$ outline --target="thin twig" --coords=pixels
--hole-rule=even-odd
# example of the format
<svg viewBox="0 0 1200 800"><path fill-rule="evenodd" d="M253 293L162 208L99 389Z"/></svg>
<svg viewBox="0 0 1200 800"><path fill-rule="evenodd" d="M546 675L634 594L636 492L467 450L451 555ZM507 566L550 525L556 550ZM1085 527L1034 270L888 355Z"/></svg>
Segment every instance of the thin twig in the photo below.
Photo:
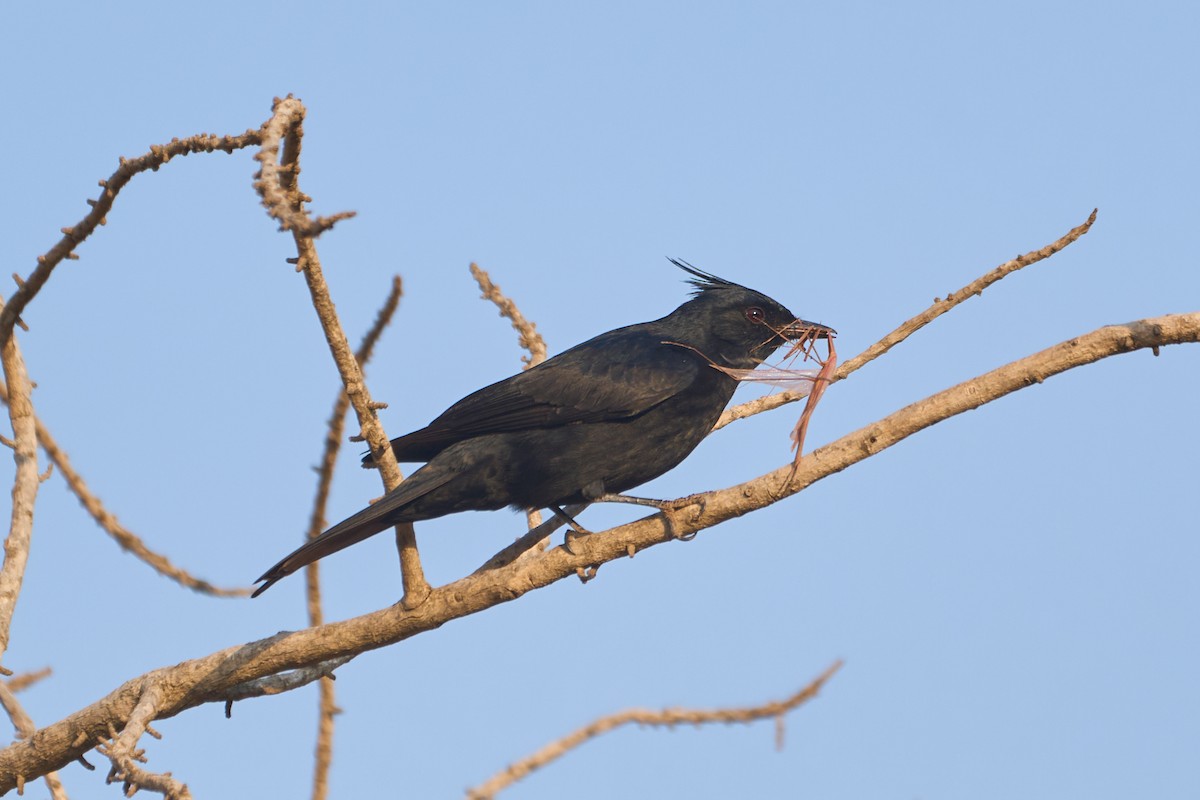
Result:
<svg viewBox="0 0 1200 800"><path fill-rule="evenodd" d="M69 458L41 420L35 413L34 420L38 442L47 456L52 466L56 467L80 503L100 527L114 539L121 548L135 556L161 574L187 588L217 597L246 597L252 590L248 588L228 588L216 586L208 581L194 576L184 569L173 564L167 557L152 550L136 535L123 526L114 515L105 508L101 500L91 492L86 482L74 468ZM0 401L8 403L8 394L0 385Z"/></svg>
<svg viewBox="0 0 1200 800"><path fill-rule="evenodd" d="M471 574L476 574L508 565L531 553L543 550L542 543L547 542L556 530L567 525L566 521L554 513L550 519L542 522L492 556ZM589 506L585 503L567 505L563 510L573 518Z"/></svg>
<svg viewBox="0 0 1200 800"><path fill-rule="evenodd" d="M315 538L326 528L326 508L337 459L344 437L345 418L350 402L345 392L340 390L328 423L321 463L318 469L318 484L307 534L308 541ZM332 741L334 729L334 715L338 713L332 680L320 680L319 685L319 717L313 779L312 800L324 800L328 795L328 775L332 757ZM355 354L359 367L363 368L372 355L375 346L398 307L402 291L402 282L398 274L393 279L388 296ZM306 570L306 596L309 625L313 627L323 624L318 562L313 562Z"/></svg>
<svg viewBox="0 0 1200 800"><path fill-rule="evenodd" d="M544 361L547 356L547 348L543 338L536 329L536 325L525 318L513 300L504 295L499 287L493 283L488 273L473 262L468 266L482 292L482 297L496 305L501 316L509 319L513 328L518 334L519 345L530 354L521 358L527 369Z"/></svg>
<svg viewBox="0 0 1200 800"><path fill-rule="evenodd" d="M102 190L98 198L87 200L92 209L75 225L62 229L62 238L45 254L38 256L36 268L25 278L14 275L19 288L0 312L0 347L11 339L13 326L21 322L20 315L48 280L54 269L65 259L74 259L78 257L75 251L98 227L105 224L117 195L135 175L149 170L155 171L175 157L198 153L209 153L219 150L229 153L262 142L259 131L247 131L241 135L225 136L200 134L182 139L174 138L166 145L152 145L147 153L132 159L120 158L118 169L107 178L98 181ZM143 546L142 550L122 544L165 574L177 573L173 577L187 585L189 576ZM191 579L191 588L216 594L242 595L249 590L221 590L197 579ZM0 616L3 616L4 588L0 584ZM123 537L112 529L105 528L121 542ZM91 509L100 505L94 499ZM86 507L90 504L81 497Z"/></svg>
<svg viewBox="0 0 1200 800"><path fill-rule="evenodd" d="M89 750L96 737L129 717L148 681L159 684L166 694L157 717L161 719L206 702L224 702L231 687L260 678L383 647L438 628L452 620L478 613L574 575L578 568L600 565L680 538L765 507L849 467L927 427L1068 370L1115 355L1200 341L1200 312L1164 316L1101 328L1018 360L897 411L810 453L789 483L790 463L741 484L698 496L696 504L678 512L655 514L573 542L573 553L561 547L498 568L479 572L432 590L418 610L396 604L356 618L277 635L157 670L126 682L104 698L37 732L37 747L22 741L0 750L0 795L15 787L19 775L28 780L64 766Z"/></svg>
<svg viewBox="0 0 1200 800"><path fill-rule="evenodd" d="M482 291L481 297L497 306L501 316L509 319L513 328L518 334L518 344L530 354L521 357L524 371L543 362L547 356L547 349L544 339L536 329L536 324L525 318L513 300L504 295L500 288L492 282L490 275L473 261L469 266L470 271ZM528 528L532 530L543 524L540 510L534 509L526 512ZM538 544L543 551L549 540Z"/></svg>
<svg viewBox="0 0 1200 800"><path fill-rule="evenodd" d="M369 446L387 492L399 485L402 476L386 435L376 413L375 406L336 313L323 273L311 231L314 226L300 223L297 218L307 216L303 205L307 197L299 190L298 178L304 107L298 100L290 96L275 103L272 117L263 127L263 149L255 156L263 166L260 179L254 183L272 217L288 221L298 253L297 266L305 276L315 310L322 325L326 339L360 426L362 435ZM403 523L396 526L396 539L399 552L404 590L402 601L408 607L420 606L430 590L421 566L412 523ZM282 158L278 156L282 139Z"/></svg>
<svg viewBox="0 0 1200 800"><path fill-rule="evenodd" d="M1052 256L1085 235L1096 220L1097 210L1093 210L1087 220L1050 244L1004 263L944 298L936 298L929 308L903 323L860 354L841 365L830 383L840 381L886 352L935 319L971 297L981 295L984 290L1013 272ZM761 397L729 408L721 416L712 430L717 430L733 422L808 397L805 393L787 392Z"/></svg>
<svg viewBox="0 0 1200 800"><path fill-rule="evenodd" d="M36 731L36 726L15 696L14 680L6 683L0 683L0 703L12 722L18 739L25 740L30 739ZM52 800L67 800L67 794L56 771L50 771L43 776ZM44 672L48 674L48 667Z"/></svg>
<svg viewBox="0 0 1200 800"><path fill-rule="evenodd" d="M13 431L13 457L16 464L9 532L4 544L4 560L0 572L0 661L7 651L13 614L21 590L31 542L35 501L40 483L37 464L37 439L31 395L32 388L16 338L10 335L0 346L0 356L9 398L8 409Z"/></svg>
<svg viewBox="0 0 1200 800"><path fill-rule="evenodd" d="M22 691L32 686L51 675L52 671L51 667L45 667L36 671L18 674L2 682L14 693Z"/></svg>
<svg viewBox="0 0 1200 800"><path fill-rule="evenodd" d="M120 158L118 169L106 180L99 180L102 191L97 199L88 201L92 210L72 227L62 229L63 237L49 251L37 258L37 266L30 275L19 281L19 287L9 302L0 313L0 345L10 336L14 325L29 303L45 284L55 267L64 259L76 258L75 250L98 226L103 225L117 195L134 176L145 171L155 171L176 156L184 156L194 153L209 153L219 150L229 153L262 142L259 131L249 130L240 135L224 136L200 134L182 139L177 138L164 145L152 145L149 152L132 159Z"/></svg>
<svg viewBox="0 0 1200 800"><path fill-rule="evenodd" d="M636 724L641 726L673 728L680 725L691 725L749 723L770 718L781 720L785 714L816 696L824 685L842 665L840 659L804 687L789 697L755 706L709 710L677 709L665 709L654 711L642 709L631 709L600 718L547 745L496 774L480 785L467 791L466 796L469 800L488 800L532 772L549 764L588 741L622 726Z"/></svg>

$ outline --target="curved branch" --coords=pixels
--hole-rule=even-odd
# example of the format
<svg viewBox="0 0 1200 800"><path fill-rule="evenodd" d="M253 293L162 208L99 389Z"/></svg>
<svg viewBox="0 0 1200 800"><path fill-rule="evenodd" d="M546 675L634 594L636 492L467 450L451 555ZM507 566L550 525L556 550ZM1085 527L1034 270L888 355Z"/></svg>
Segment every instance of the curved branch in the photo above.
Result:
<svg viewBox="0 0 1200 800"><path fill-rule="evenodd" d="M106 180L100 180L99 185L103 190L97 199L87 201L92 207L91 211L72 227L62 229L63 237L48 251L37 258L37 266L31 274L18 282L20 287L0 313L0 346L11 336L13 327L28 304L46 283L55 267L64 259L78 258L73 251L100 226L104 225L117 195L134 176L145 171L155 171L176 156L185 156L192 153L209 153L220 150L230 154L236 150L261 143L260 131L247 130L244 134L229 136L218 136L211 134L200 134L182 139L175 138L165 145L151 145L149 152L133 159L119 158L119 168Z"/></svg>
<svg viewBox="0 0 1200 800"><path fill-rule="evenodd" d="M751 707L725 708L712 710L668 709L653 711L642 709L631 709L600 718L545 746L529 756L518 761L466 793L468 800L491 800L497 792L501 791L594 738L628 724L643 726L672 728L678 725L688 725L749 723L773 717L781 721L785 714L816 696L825 683L841 668L843 662L837 661L806 686L787 698Z"/></svg>
<svg viewBox="0 0 1200 800"><path fill-rule="evenodd" d="M254 185L269 215L280 223L280 231L291 231L300 236L315 238L338 222L356 216L354 211L340 212L328 217L310 218L303 208L303 202L309 198L298 193L299 155L299 143L303 135L302 125L306 110L300 102L290 94L284 99L275 98L272 117L260 128L262 149L254 156L262 164ZM279 157L281 145L287 141L282 164Z"/></svg>
<svg viewBox="0 0 1200 800"><path fill-rule="evenodd" d="M1089 232L1096 219L1098 210L1094 209L1085 222L1069 231L1057 240L1039 249L1026 253L1000 265L945 298L936 298L929 308L900 325L862 353L841 365L831 382L840 381L885 353L934 320L971 297L981 295L984 290L1008 275L1034 263L1047 259L1068 246ZM808 396L806 391L802 393L788 392L761 397L732 407L723 412L712 430L717 430L735 421L803 399Z"/></svg>
<svg viewBox="0 0 1200 800"><path fill-rule="evenodd" d="M263 148L255 157L264 165L255 186L270 214L291 230L298 254L297 267L304 275L313 304L346 391L387 492L400 483L402 474L376 411L380 406L373 401L338 317L324 277L314 240L321 222L308 220L303 204L308 198L299 190L298 175L305 109L298 99L290 97L275 102L272 116L263 126ZM404 588L402 603L409 607L419 606L430 590L424 575L411 522L395 526Z"/></svg>
<svg viewBox="0 0 1200 800"><path fill-rule="evenodd" d="M287 632L154 671L128 681L101 700L0 751L0 795L15 787L18 774L29 779L60 768L86 752L111 726L123 726L139 700L142 688L152 681L164 689L158 717L166 718L203 703L224 701L237 684L393 644L458 619L516 599L525 594L576 574L578 570L628 556L630 546L640 551L760 509L867 458L926 427L1067 370L1122 353L1176 344L1200 342L1200 312L1159 317L1101 328L1009 364L922 400L810 453L789 482L790 464L736 486L686 498L678 511L659 513L574 542L574 555L561 547L433 589L425 602L413 610L399 604L354 618L296 632ZM687 502L696 513L683 513Z"/></svg>
<svg viewBox="0 0 1200 800"><path fill-rule="evenodd" d="M99 526L113 538L119 546L139 559L161 574L187 588L217 597L246 597L253 591L248 588L228 588L216 586L208 581L194 576L184 569L175 565L165 556L150 549L137 535L125 528L91 491L84 480L74 468L68 457L40 419L35 414L33 418L38 442L53 466L57 468L81 504ZM8 393L0 386L0 401L8 402Z"/></svg>

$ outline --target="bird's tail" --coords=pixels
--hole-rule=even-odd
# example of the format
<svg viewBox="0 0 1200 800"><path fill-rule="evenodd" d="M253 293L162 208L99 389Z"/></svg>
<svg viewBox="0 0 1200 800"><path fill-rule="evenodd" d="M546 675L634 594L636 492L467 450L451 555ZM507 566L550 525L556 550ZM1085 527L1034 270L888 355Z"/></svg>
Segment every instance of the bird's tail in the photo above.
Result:
<svg viewBox="0 0 1200 800"><path fill-rule="evenodd" d="M398 523L407 521L402 512L403 507L446 483L455 476L456 472L423 467L378 501L327 530L291 553L263 574L255 583L263 583L250 596L257 597L279 580L322 558L366 539Z"/></svg>

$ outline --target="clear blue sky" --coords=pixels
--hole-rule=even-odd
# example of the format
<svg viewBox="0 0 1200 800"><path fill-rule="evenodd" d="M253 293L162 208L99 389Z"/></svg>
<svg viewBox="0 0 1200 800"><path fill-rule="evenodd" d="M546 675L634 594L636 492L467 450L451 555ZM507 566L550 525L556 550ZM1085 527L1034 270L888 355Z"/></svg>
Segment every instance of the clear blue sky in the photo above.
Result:
<svg viewBox="0 0 1200 800"><path fill-rule="evenodd" d="M460 396L519 368L515 336L476 292L466 264L477 260L538 324L553 353L609 328L665 315L687 296L670 255L769 293L803 316L837 327L843 359L996 264L1053 240L1100 207L1094 231L1063 254L1004 281L827 393L808 434L814 448L933 392L1100 325L1199 308L1196 5L1184 3L686 3L223 4L24 4L8 11L1 35L4 271L27 273L118 162L178 135L240 132L265 120L273 96L294 93L308 106L303 182L317 212L359 211L319 243L333 293L354 340L364 331L396 271L407 293L369 374L392 436L420 426ZM339 671L333 796L453 797L514 759L598 715L630 706L743 704L788 694L838 657L847 665L818 700L790 717L786 750L774 751L772 727L614 733L528 779L511 797L1194 798L1200 730L1196 398L1200 348L1123 356L1070 373L933 428L768 510L607 567L586 587L572 580L356 661ZM309 511L323 429L338 384L289 246L257 204L250 153L193 156L136 179L76 262L63 265L25 316L33 330L21 336L42 417L111 511L171 559L220 584L247 584L300 540ZM303 624L302 580L288 580L258 601L209 599L183 591L116 549L55 477L41 488L32 557L5 664L18 671L52 665L55 676L22 696L37 723L51 723L144 671ZM186 779L197 797L302 797L308 790L316 704L314 689L238 704L231 721L211 705L160 723L166 740L147 743L151 766ZM729 485L785 464L796 406L724 429L645 493L666 497ZM427 572L439 584L472 569L521 530L521 519L499 512L462 515L418 526ZM393 546L382 536L325 562L327 613L349 618L398 599ZM357 444L345 451L329 515L341 519L380 492L376 475L355 469ZM119 796L76 764L63 772L72 798ZM584 517L594 528L636 512L601 508Z"/></svg>

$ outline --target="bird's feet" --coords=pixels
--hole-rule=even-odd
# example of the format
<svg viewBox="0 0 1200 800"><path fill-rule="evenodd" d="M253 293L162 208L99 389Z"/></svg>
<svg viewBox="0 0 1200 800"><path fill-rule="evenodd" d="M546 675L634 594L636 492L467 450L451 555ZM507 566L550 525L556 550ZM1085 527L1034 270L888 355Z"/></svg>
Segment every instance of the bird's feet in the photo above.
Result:
<svg viewBox="0 0 1200 800"><path fill-rule="evenodd" d="M595 502L616 502L646 506L655 508L663 512L667 519L670 531L673 537L682 541L688 541L695 537L696 532L680 533L677 529L673 513L691 506L699 506L696 517L703 515L707 499L703 494L669 501L638 497L620 494L605 494L595 498Z"/></svg>

